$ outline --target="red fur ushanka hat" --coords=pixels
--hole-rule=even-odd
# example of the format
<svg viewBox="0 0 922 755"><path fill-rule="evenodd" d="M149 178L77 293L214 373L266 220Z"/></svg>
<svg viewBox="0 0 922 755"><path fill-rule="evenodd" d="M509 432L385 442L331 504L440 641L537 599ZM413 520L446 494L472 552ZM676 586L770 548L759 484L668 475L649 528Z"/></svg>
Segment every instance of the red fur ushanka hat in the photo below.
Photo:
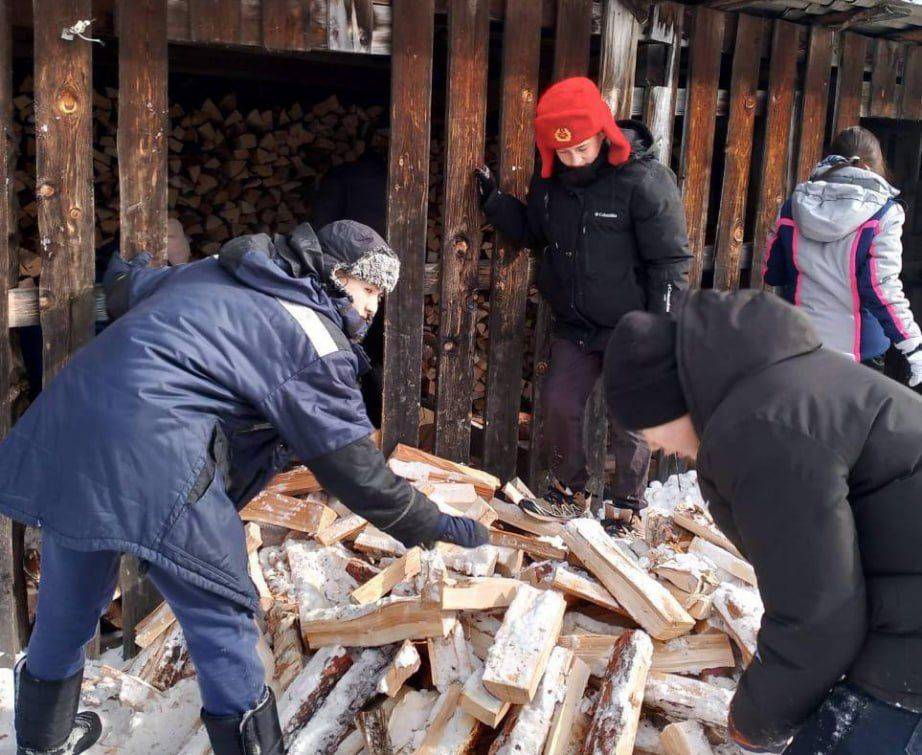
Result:
<svg viewBox="0 0 922 755"><path fill-rule="evenodd" d="M602 132L609 141L608 159L611 164L618 165L627 161L630 155L630 144L616 124L611 111L605 103L595 83L584 77L573 77L561 81L548 88L538 100L535 122L535 137L542 163L541 176L548 179L553 173L555 150L573 147Z"/></svg>

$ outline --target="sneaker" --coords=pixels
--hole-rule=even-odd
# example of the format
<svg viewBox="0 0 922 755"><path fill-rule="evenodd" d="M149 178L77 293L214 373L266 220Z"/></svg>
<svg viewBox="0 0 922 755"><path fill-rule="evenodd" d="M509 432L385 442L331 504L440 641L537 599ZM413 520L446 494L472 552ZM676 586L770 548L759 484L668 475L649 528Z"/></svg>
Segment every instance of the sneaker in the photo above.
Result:
<svg viewBox="0 0 922 755"><path fill-rule="evenodd" d="M526 513L535 518L546 521L566 521L584 516L590 509L591 497L585 490L574 492L568 487L553 479L543 498L521 500L520 506Z"/></svg>

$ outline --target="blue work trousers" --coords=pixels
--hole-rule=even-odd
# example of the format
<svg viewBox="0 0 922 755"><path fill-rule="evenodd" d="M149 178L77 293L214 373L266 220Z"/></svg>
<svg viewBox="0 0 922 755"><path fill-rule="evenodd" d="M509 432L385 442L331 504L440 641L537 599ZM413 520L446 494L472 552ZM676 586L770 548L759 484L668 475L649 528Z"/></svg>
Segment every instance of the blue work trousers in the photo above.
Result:
<svg viewBox="0 0 922 755"><path fill-rule="evenodd" d="M264 668L256 650L259 633L251 612L231 600L202 589L152 564L147 575L170 606L182 628L191 658L195 666L204 709L214 715L235 715L254 709L264 691ZM93 637L100 617L110 603L118 580L120 553L113 551L83 552L63 547L45 533L41 553L41 575L35 624L27 652L26 668L34 677L44 680L64 679L82 669L85 661L84 647Z"/></svg>

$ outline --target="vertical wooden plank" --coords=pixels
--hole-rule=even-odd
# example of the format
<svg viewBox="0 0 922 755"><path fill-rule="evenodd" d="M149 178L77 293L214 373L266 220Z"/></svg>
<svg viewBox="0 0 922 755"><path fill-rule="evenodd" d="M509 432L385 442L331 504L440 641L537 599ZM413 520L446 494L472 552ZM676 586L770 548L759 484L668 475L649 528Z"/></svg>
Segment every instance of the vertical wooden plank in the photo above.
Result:
<svg viewBox="0 0 922 755"><path fill-rule="evenodd" d="M558 0L555 39L554 81L574 76L586 76L589 67L590 35L592 20L592 0Z"/></svg>
<svg viewBox="0 0 922 755"><path fill-rule="evenodd" d="M505 480L515 476L518 445L518 416L522 382L522 367L525 343L523 337L528 289L528 250L515 247L498 233L493 259L489 325L490 335L485 413L483 462L485 469ZM537 95L541 33L541 6L531 0L507 0L503 37L502 91L499 148L500 161L499 178L502 190L524 200L534 165L534 114Z"/></svg>
<svg viewBox="0 0 922 755"><path fill-rule="evenodd" d="M259 46L263 44L263 0L241 0L241 18L239 42L243 45Z"/></svg>
<svg viewBox="0 0 922 755"><path fill-rule="evenodd" d="M262 0L263 36L263 43L266 48L272 50L292 50L305 51L311 48L309 32L310 12L309 0Z"/></svg>
<svg viewBox="0 0 922 755"><path fill-rule="evenodd" d="M93 333L94 319L93 283L94 277L94 207L92 161L92 44L82 40L67 41L61 38L61 30L78 20L92 18L90 0L34 0L34 17L44 21L35 26L35 120L37 161L36 191L38 202L38 222L42 253L42 269L40 281L40 317L44 338L43 361L43 382L47 385L77 349L89 340Z"/></svg>
<svg viewBox="0 0 922 755"><path fill-rule="evenodd" d="M167 187L168 71L166 12L166 0L120 0L118 17L119 31L119 82L117 143L119 172L121 252L128 259L143 251L154 254L154 265L163 265L166 259ZM137 558L125 556L122 561L120 579L122 593L123 653L127 659L139 651L134 642L135 625L153 609L161 599L149 581L139 579Z"/></svg>
<svg viewBox="0 0 922 755"><path fill-rule="evenodd" d="M0 0L0 441L9 432L11 425L11 406L10 402L12 363L7 289L15 285L17 274L13 244L16 221L13 211L12 175L15 165L15 150L12 127L12 0ZM0 514L0 652L5 653L0 663L0 667L12 667L15 655L26 645L28 631L25 581L22 567L23 559L23 527Z"/></svg>
<svg viewBox="0 0 922 755"><path fill-rule="evenodd" d="M839 38L839 60L836 89L836 97L834 117L833 136L848 126L859 125L861 105L863 77L867 55L869 39L865 36L845 31Z"/></svg>
<svg viewBox="0 0 922 755"><path fill-rule="evenodd" d="M167 32L169 41L190 41L191 37L189 25L189 0L168 0L167 7Z"/></svg>
<svg viewBox="0 0 922 755"><path fill-rule="evenodd" d="M118 17L119 31L119 81L117 145L119 172L121 254L129 259L145 250L154 256L155 264L163 264L166 259L167 186L168 74L166 15L166 0L120 0Z"/></svg>
<svg viewBox="0 0 922 755"><path fill-rule="evenodd" d="M364 53L370 53L375 19L373 0L328 0L328 46L330 50Z"/></svg>
<svg viewBox="0 0 922 755"><path fill-rule="evenodd" d="M642 31L640 24L629 8L620 0L606 0L603 8L602 29L601 58L599 76L599 88L603 98L617 119L630 118L637 56L637 44Z"/></svg>
<svg viewBox="0 0 922 755"><path fill-rule="evenodd" d="M740 273L739 269L745 232L745 214L753 139L753 133L762 44L763 22L761 18L747 14L739 14L737 21L733 66L728 105L728 121L723 178L715 244L714 288L718 290L734 290L738 288Z"/></svg>
<svg viewBox="0 0 922 755"><path fill-rule="evenodd" d="M685 10L681 4L667 1L654 6L650 27L650 38L666 45L667 48L663 57L663 85L649 87L644 109L644 119L658 143L657 152L659 160L667 166L671 166L671 161L676 103L678 93L679 67Z"/></svg>
<svg viewBox="0 0 922 755"><path fill-rule="evenodd" d="M328 36L329 10L329 0L308 0L310 9L309 18L309 40L311 49L326 49ZM418 5L421 16L424 12L428 0L422 0L423 4ZM426 23L424 19L422 22L425 27Z"/></svg>
<svg viewBox="0 0 922 755"><path fill-rule="evenodd" d="M898 118L899 106L897 91L897 80L902 47L899 42L880 38L874 39L871 84L871 92L868 115L872 117L891 118Z"/></svg>
<svg viewBox="0 0 922 755"><path fill-rule="evenodd" d="M436 407L436 454L458 462L468 461L470 452L470 420L473 380L474 319L476 312L477 267L481 242L480 217L472 170L482 161L484 153L489 29L489 0L449 0L448 36L449 34L446 155L444 194L444 223L442 239L438 384Z"/></svg>
<svg viewBox="0 0 922 755"><path fill-rule="evenodd" d="M724 14L698 5L693 12L693 23L689 45L689 66L683 136L681 178L688 229L689 244L694 255L688 281L693 288L701 285L706 223L708 211L712 157L715 131L721 52L724 24Z"/></svg>
<svg viewBox="0 0 922 755"><path fill-rule="evenodd" d="M190 34L192 42L224 44L238 44L240 39L241 19L241 0L189 0L189 8Z"/></svg>
<svg viewBox="0 0 922 755"><path fill-rule="evenodd" d="M900 109L901 113L900 117L909 120L922 120L922 44L907 44L906 49L903 92Z"/></svg>
<svg viewBox="0 0 922 755"><path fill-rule="evenodd" d="M554 81L573 76L585 76L588 71L592 16L592 0L558 0L553 77ZM548 369L550 349L551 313L549 306L543 299L539 299L535 329L533 361L533 410L528 471L528 483L539 495L546 485L547 461L543 452L544 420L544 379Z"/></svg>
<svg viewBox="0 0 922 755"><path fill-rule="evenodd" d="M800 137L797 162L796 181L801 182L807 179L810 173L822 156L825 135L830 75L833 48L834 32L818 26L812 26L810 30L805 77L804 75L802 113L800 121Z"/></svg>
<svg viewBox="0 0 922 755"><path fill-rule="evenodd" d="M418 446L424 311L424 280L428 205L434 18L434 0L393 0L393 53L391 63L391 101L387 240L401 257L401 274L396 290L387 297L385 317L385 345L383 395L383 450L388 455L398 443Z"/></svg>
<svg viewBox="0 0 922 755"><path fill-rule="evenodd" d="M754 237L752 268L750 278L750 288L761 288L763 284L763 261L767 238L774 224L778 212L786 196L791 155L792 116L797 73L797 60L789 51L796 48L799 28L793 23L777 20L774 24L770 61L767 110L759 192Z"/></svg>

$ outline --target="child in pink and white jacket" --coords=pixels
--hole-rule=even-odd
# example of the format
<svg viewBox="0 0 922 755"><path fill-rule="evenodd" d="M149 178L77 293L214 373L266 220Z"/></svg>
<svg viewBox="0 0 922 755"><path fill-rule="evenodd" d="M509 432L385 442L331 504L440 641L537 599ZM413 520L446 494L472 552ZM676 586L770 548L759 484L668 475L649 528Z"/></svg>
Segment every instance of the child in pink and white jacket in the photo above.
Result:
<svg viewBox="0 0 922 755"><path fill-rule="evenodd" d="M840 132L831 146L830 155L820 162L806 182L799 184L782 208L766 249L764 282L779 288L779 294L806 313L826 348L838 351L882 372L883 358L892 343L907 358L911 371L909 386L922 384L922 336L901 284L903 208L894 200L899 192L886 181L886 168L879 142L872 133L856 125Z"/></svg>

